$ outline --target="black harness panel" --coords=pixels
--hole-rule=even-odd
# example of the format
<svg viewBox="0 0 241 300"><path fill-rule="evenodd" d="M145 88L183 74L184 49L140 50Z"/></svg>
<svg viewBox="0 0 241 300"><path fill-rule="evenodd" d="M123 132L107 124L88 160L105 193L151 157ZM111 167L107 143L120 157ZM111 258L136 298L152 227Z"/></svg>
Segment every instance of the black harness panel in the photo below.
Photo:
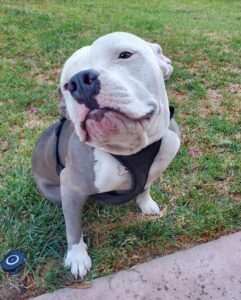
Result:
<svg viewBox="0 0 241 300"><path fill-rule="evenodd" d="M155 142L143 149L137 153L127 156L110 154L113 156L128 170L131 176L132 181L132 185L130 189L126 191L118 193L115 191L106 192L102 193L98 193L90 196L90 198L104 203L116 205L126 203L132 200L139 194L143 192L149 173L151 167L156 156L160 149L162 141L162 137L161 139ZM59 138L63 124L66 119L61 117L60 123L56 129L56 138L57 136L56 145L56 159L57 163L56 168L58 175L64 167L61 162L59 156L58 150ZM170 106L170 120L173 116L174 112L174 108Z"/></svg>
<svg viewBox="0 0 241 300"><path fill-rule="evenodd" d="M126 156L120 155L112 155L128 170L131 176L132 181L132 185L131 189L122 193L118 193L114 191L92 195L90 197L96 200L109 204L122 204L128 202L133 199L139 194L143 192L151 166L158 152L159 152L162 141L161 139L155 142L138 152L138 153Z"/></svg>

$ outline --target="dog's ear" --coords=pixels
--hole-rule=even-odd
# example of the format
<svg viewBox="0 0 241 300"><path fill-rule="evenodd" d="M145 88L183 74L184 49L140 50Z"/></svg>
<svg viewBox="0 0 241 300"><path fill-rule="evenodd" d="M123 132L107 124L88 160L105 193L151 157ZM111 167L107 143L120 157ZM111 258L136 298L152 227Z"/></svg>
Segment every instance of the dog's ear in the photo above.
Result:
<svg viewBox="0 0 241 300"><path fill-rule="evenodd" d="M69 116L67 111L65 99L61 90L60 85L58 85L57 90L59 98L59 103L58 105L59 113L66 118L69 119Z"/></svg>
<svg viewBox="0 0 241 300"><path fill-rule="evenodd" d="M163 54L162 49L159 44L153 43L149 43L150 46L152 50L153 51L159 66L162 72L164 79L164 80L168 80L170 77L173 71L173 66L172 68L171 60Z"/></svg>

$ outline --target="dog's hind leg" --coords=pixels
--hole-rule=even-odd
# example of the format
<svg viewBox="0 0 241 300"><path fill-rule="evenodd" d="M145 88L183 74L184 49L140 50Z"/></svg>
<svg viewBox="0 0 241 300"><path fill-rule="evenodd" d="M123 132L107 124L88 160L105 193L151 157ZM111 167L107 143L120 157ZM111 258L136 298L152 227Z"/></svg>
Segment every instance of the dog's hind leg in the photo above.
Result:
<svg viewBox="0 0 241 300"><path fill-rule="evenodd" d="M63 205L62 204L61 198L60 185L56 185L49 183L49 182L42 179L43 180L38 180L37 185L38 189L45 198L51 202L59 206Z"/></svg>

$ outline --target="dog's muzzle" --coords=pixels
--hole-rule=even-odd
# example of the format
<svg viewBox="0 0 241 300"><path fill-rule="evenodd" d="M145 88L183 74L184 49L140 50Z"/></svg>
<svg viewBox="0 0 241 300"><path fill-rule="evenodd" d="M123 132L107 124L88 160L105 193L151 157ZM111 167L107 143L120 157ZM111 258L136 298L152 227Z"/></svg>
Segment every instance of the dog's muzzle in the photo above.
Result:
<svg viewBox="0 0 241 300"><path fill-rule="evenodd" d="M99 93L100 89L100 80L98 79L99 73L97 71L89 69L90 70L85 70L78 73L71 77L71 78L65 87L71 94L74 99L80 104L84 104L87 108L91 109L95 109L99 108L99 106L95 97Z"/></svg>

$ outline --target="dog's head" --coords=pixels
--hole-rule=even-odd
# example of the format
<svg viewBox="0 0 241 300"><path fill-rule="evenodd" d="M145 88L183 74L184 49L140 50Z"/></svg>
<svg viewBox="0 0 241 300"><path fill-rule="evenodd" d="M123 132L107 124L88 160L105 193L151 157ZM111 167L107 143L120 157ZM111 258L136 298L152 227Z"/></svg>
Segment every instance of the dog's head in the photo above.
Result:
<svg viewBox="0 0 241 300"><path fill-rule="evenodd" d="M104 36L96 40L92 45L84 47L75 52L65 63L61 76L60 87L67 109L70 118L74 124L76 132L81 141L85 142L92 146L100 148L110 153L126 155L135 153L163 136L169 127L169 109L164 80L169 78L173 70L170 60L164 56L160 46L156 44L151 44L132 34L120 32L116 32Z"/></svg>

